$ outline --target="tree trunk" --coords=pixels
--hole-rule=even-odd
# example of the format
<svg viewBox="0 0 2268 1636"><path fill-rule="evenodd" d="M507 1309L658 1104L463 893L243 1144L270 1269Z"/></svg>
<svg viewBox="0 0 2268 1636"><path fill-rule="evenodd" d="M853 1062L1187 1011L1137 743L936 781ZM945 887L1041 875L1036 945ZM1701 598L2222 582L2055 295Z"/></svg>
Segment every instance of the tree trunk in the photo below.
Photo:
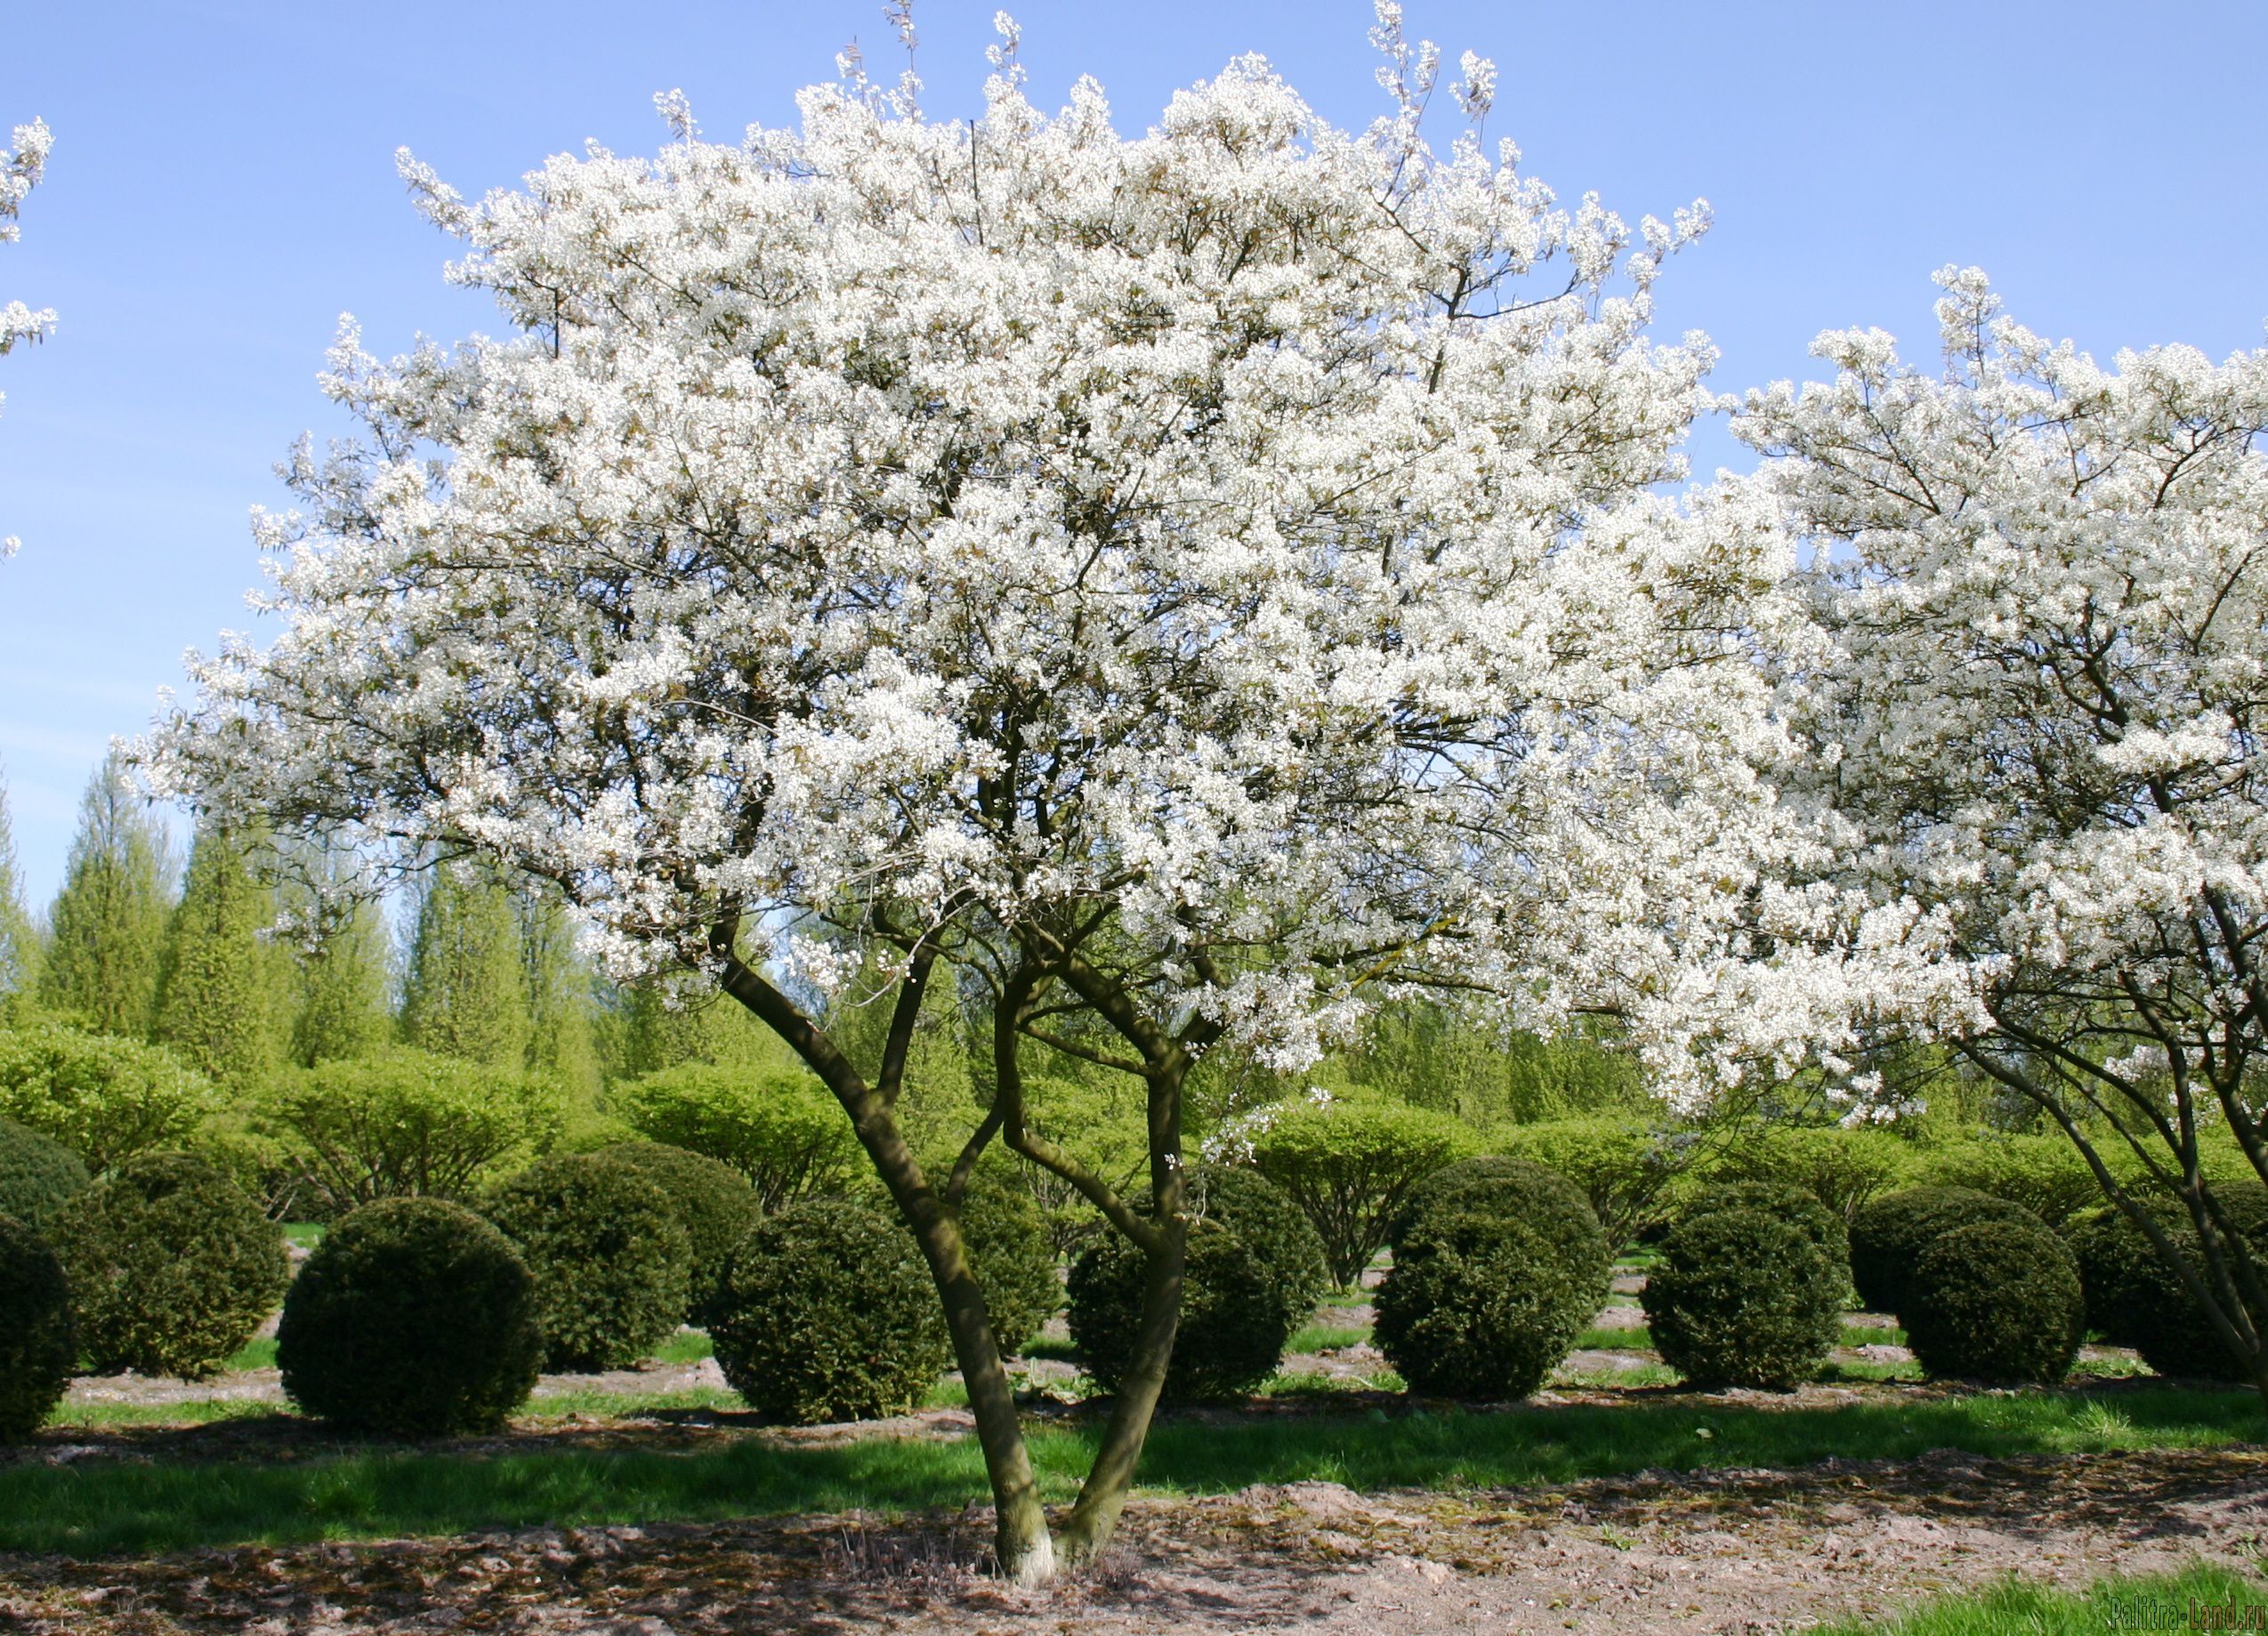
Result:
<svg viewBox="0 0 2268 1636"><path fill-rule="evenodd" d="M996 1504L995 1553L1002 1574L1016 1584L1034 1586L1055 1576L1056 1556L1007 1375L981 1290L968 1264L957 1220L930 1185L896 1120L892 1102L869 1085L827 1037L776 987L730 954L729 930L715 939L724 958L723 987L790 1044L829 1088L852 1120L861 1144L923 1252L941 1302L958 1366L962 1373ZM909 1032L930 962L917 955L900 1002L884 1069L885 1080L901 1070L905 1054L900 1032Z"/></svg>
<svg viewBox="0 0 2268 1636"><path fill-rule="evenodd" d="M1178 1326L1186 1260L1185 1169L1181 1154L1182 1092L1190 1059L1179 1046L1150 1056L1147 1098L1154 1218L1161 1231L1158 1243L1145 1247L1144 1311L1129 1367L1123 1377L1104 1439L1063 1532L1064 1556L1076 1567L1094 1562L1108 1543L1122 1511L1166 1377Z"/></svg>
<svg viewBox="0 0 2268 1636"><path fill-rule="evenodd" d="M1166 1244L1146 1254L1143 1318L1130 1368L1125 1373L1103 1439L1076 1505L1062 1529L1063 1555L1069 1567L1090 1566L1108 1543L1122 1511L1166 1376L1178 1324L1185 1258L1186 1222L1176 1216L1166 1218Z"/></svg>

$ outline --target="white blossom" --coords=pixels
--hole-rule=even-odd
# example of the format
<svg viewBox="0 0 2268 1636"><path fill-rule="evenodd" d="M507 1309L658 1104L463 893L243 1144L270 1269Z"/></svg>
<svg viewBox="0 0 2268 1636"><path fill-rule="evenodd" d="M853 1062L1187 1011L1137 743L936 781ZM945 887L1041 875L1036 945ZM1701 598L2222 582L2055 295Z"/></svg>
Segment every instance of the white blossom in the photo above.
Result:
<svg viewBox="0 0 2268 1636"><path fill-rule="evenodd" d="M1772 496L1744 483L1668 500L1714 349L1650 339L1623 223L1590 197L1578 208L1467 141L1437 156L1406 117L1336 131L1257 58L1179 93L1146 135L1121 137L1092 81L1051 117L1024 100L1007 29L983 120L948 125L853 84L804 92L800 127L708 142L668 98L675 139L652 159L566 156L474 205L404 156L420 208L466 246L451 277L495 296L510 334L379 360L344 326L324 388L365 435L288 463L301 513L259 520L278 633L192 661L199 694L144 746L157 785L220 810L333 830L407 858L445 839L560 882L617 976L706 955L718 923L772 928L816 917L951 929L948 957L978 965L1086 938L1161 1019L1210 1018L1268 1065L1296 1072L1384 997L1423 990L1471 997L1548 1029L1584 1005L1620 1010L1678 1094L1840 1045L1869 1007L1960 1008L1966 976L1935 977L1941 915L1769 882L1825 849L1818 815L1775 792L1796 754L1767 670L1813 649ZM1435 70L1382 3L1379 28L1408 116ZM1698 208L1648 236L1647 274L1706 223ZM816 987L841 979L807 939L771 951Z"/></svg>
<svg viewBox="0 0 2268 1636"><path fill-rule="evenodd" d="M1832 879L1881 903L1910 904L1945 962L1974 973L1980 1008L1966 1023L1941 1011L1929 1030L1967 1042L1996 1075L2061 1085L2080 1102L2156 1115L2159 1076L2175 1073L2232 1106L2268 1020L2258 958L2268 923L2268 745L2260 713L2268 672L2268 352L2215 363L2186 347L2121 353L2108 369L2007 319L1981 272L1950 267L1940 274L1941 374L1901 364L1893 338L1871 328L1824 334L1813 350L1837 367L1833 383L1748 393L1739 434L1774 456L1768 479L1814 547L1807 577L1813 607L1836 647L1790 696L1799 724L1820 749L1795 794L1832 805L1845 830Z"/></svg>

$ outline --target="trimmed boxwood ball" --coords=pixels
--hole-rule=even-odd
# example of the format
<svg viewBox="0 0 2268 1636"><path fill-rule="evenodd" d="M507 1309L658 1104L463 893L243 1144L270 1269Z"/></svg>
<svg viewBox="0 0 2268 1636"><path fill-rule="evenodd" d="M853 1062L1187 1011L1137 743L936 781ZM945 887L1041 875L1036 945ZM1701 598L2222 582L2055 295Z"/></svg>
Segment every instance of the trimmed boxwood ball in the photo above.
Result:
<svg viewBox="0 0 2268 1636"><path fill-rule="evenodd" d="M0 1442L20 1442L36 1430L63 1396L76 1354L67 1281L62 1265L52 1247L28 1225L11 1216L0 1214Z"/></svg>
<svg viewBox="0 0 2268 1636"><path fill-rule="evenodd" d="M628 1163L660 1189L685 1232L689 1248L689 1291L685 1321L702 1326L722 1285L732 1251L763 1215L760 1198L745 1174L724 1163L682 1148L654 1141L630 1141L599 1149L602 1155Z"/></svg>
<svg viewBox="0 0 2268 1636"><path fill-rule="evenodd" d="M77 1154L42 1133L12 1120L0 1119L0 1215L11 1216L36 1232L44 1231L62 1205L89 1184L88 1170Z"/></svg>
<svg viewBox="0 0 2268 1636"><path fill-rule="evenodd" d="M1271 1377L1297 1321L1282 1284L1242 1238L1218 1221L1199 1219L1188 1229L1180 1320L1162 1395L1170 1402L1220 1400L1248 1393ZM1074 1263L1068 1280L1069 1325L1075 1355L1086 1374L1104 1391L1116 1392L1130 1363L1141 1322L1146 1256L1132 1241L1114 1231L1089 1246Z"/></svg>
<svg viewBox="0 0 2268 1636"><path fill-rule="evenodd" d="M1996 1221L2022 1227L2044 1228L2037 1215L2012 1202L1967 1188L1921 1187L1887 1195L1871 1201L1858 1213L1850 1230L1850 1261L1852 1280L1862 1306L1868 1310L1894 1313L1901 1310L1905 1283L1923 1247L1939 1233L1957 1226Z"/></svg>
<svg viewBox="0 0 2268 1636"><path fill-rule="evenodd" d="M2113 1207L2081 1218L2068 1237L2086 1293L2087 1324L2113 1344L2132 1345L2152 1369L2162 1375L2247 1381L2250 1374L2215 1330L2202 1308L2163 1261L2143 1232ZM2233 1186L2216 1190L2218 1200L2264 1269L2268 1269L2268 1190L2252 1186ZM2200 1275L2204 1269L2196 1233L2184 1208L2160 1208L2157 1217L2181 1253Z"/></svg>
<svg viewBox="0 0 2268 1636"><path fill-rule="evenodd" d="M508 1238L464 1206L429 1197L380 1200L352 1210L332 1227L303 1265L287 1296L278 1334L278 1358L286 1393L304 1412L357 1430L408 1439L494 1431L534 1388L544 1351L531 1277Z"/></svg>
<svg viewBox="0 0 2268 1636"><path fill-rule="evenodd" d="M1847 1268L1850 1253L1849 1235L1842 1219L1807 1188L1790 1183L1754 1181L1710 1184L1698 1190L1680 1214L1682 1221L1718 1210L1754 1208L1793 1226L1809 1238L1836 1269Z"/></svg>
<svg viewBox="0 0 2268 1636"><path fill-rule="evenodd" d="M1196 1218L1214 1221L1233 1233L1259 1261L1264 1272L1277 1286L1295 1329L1305 1322L1331 1286L1326 1248L1306 1215L1288 1194L1253 1169L1239 1166L1203 1165L1190 1172L1190 1197Z"/></svg>
<svg viewBox="0 0 2268 1636"><path fill-rule="evenodd" d="M1392 1242L1397 1261L1410 1240L1424 1230L1428 1216L1472 1213L1521 1222L1539 1232L1576 1266L1592 1269L1592 1315L1609 1292L1613 1251L1586 1194L1569 1178L1532 1162L1505 1156L1484 1156L1449 1165L1412 1192L1409 1206L1397 1225Z"/></svg>
<svg viewBox="0 0 2268 1636"><path fill-rule="evenodd" d="M815 1197L798 1202L754 1228L736 1251L711 1325L715 1357L729 1383L756 1409L784 1421L811 1425L903 1414L918 1406L950 1360L950 1342L924 1260L907 1229L880 1204L857 1197Z"/></svg>
<svg viewBox="0 0 2268 1636"><path fill-rule="evenodd" d="M1495 1213L1433 1211L1404 1243L1376 1295L1376 1336L1388 1360L1416 1393L1470 1400L1503 1401L1529 1397L1565 1358L1578 1335L1597 1310L1597 1272L1586 1256L1571 1253L1534 1227Z"/></svg>
<svg viewBox="0 0 2268 1636"><path fill-rule="evenodd" d="M1839 1335L1844 1272L1800 1225L1760 1207L1740 1205L1690 1212L1662 1242L1660 1261L1650 1269L1641 1301L1655 1345L1666 1364L1696 1384L1785 1390L1817 1374Z"/></svg>
<svg viewBox="0 0 2268 1636"><path fill-rule="evenodd" d="M957 1212L971 1269L982 1288L996 1342L1004 1355L1019 1352L1063 1303L1063 1286L1045 1219L1029 1192L989 1165L971 1173Z"/></svg>
<svg viewBox="0 0 2268 1636"><path fill-rule="evenodd" d="M69 1281L75 1327L85 1363L93 1373L135 1372L194 1380L206 1379L248 1341L283 1294L288 1266L281 1229L266 1218L259 1204L209 1161L182 1153L146 1152L126 1158L69 1201L57 1214L50 1235Z"/></svg>
<svg viewBox="0 0 2268 1636"><path fill-rule="evenodd" d="M2085 1304L2076 1262L2062 1241L2042 1224L1987 1220L1949 1229L1934 1236L1921 1250L1903 1292L1906 1302L1898 1311L1915 1356L1930 1377L2046 1384L2063 1380L2076 1359L2084 1329Z"/></svg>
<svg viewBox="0 0 2268 1636"><path fill-rule="evenodd" d="M2143 1286L2163 1275L2163 1265L2149 1238L2115 1206L2104 1206L2071 1218L2062 1231L2079 1272L2086 1309L2086 1326L2109 1345L2137 1347L2143 1333L2138 1312L2145 1298ZM2176 1224L2167 1219L2169 1230Z"/></svg>
<svg viewBox="0 0 2268 1636"><path fill-rule="evenodd" d="M617 1156L595 1154L553 1156L523 1171L498 1189L488 1215L515 1245L534 1279L537 1319L545 1338L546 1367L556 1371L593 1372L633 1366L674 1332L687 1310L690 1253L687 1234L668 1198L639 1166Z"/></svg>

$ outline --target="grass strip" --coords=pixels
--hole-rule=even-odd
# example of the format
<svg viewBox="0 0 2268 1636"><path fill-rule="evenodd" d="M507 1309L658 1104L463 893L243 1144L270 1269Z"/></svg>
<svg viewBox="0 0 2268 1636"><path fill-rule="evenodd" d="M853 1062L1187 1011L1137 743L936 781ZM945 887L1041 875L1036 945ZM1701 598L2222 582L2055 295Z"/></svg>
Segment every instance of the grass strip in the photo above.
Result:
<svg viewBox="0 0 2268 1636"><path fill-rule="evenodd" d="M2200 1564L2175 1575L2105 1578L2078 1594L2010 1579L1981 1592L1940 1596L1888 1621L1845 1620L1817 1627L1813 1636L2103 1636L2105 1632L2184 1632L2268 1629L2268 1581L2219 1567Z"/></svg>
<svg viewBox="0 0 2268 1636"><path fill-rule="evenodd" d="M987 1492L975 1443L876 1438L815 1447L742 1438L684 1452L571 1449L481 1453L381 1449L295 1461L84 1461L60 1467L28 1462L0 1468L0 1551L94 1556L230 1544L454 1534L483 1527L692 1520L860 1508L886 1513L961 1504ZM1360 1490L1489 1488L1562 1483L1654 1468L1798 1467L1830 1457L1902 1459L1948 1447L1981 1456L2225 1446L2268 1435L2256 1395L2248 1391L2168 1390L2104 1398L2078 1393L2027 1394L1800 1409L1753 1409L1685 1403L1555 1406L1496 1413L1435 1412L1166 1421L1152 1433L1141 1473L1143 1488L1172 1495L1231 1491L1255 1484L1328 1479ZM1035 1428L1030 1447L1046 1495L1068 1500L1092 1456L1093 1428Z"/></svg>

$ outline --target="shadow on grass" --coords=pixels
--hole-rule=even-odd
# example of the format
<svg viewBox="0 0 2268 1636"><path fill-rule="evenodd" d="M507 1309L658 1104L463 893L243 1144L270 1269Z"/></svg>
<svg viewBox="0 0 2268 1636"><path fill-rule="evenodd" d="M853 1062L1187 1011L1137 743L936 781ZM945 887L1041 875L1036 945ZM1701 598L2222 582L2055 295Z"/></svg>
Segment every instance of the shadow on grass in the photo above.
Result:
<svg viewBox="0 0 2268 1636"><path fill-rule="evenodd" d="M855 1510L888 1513L961 1505L987 1493L974 1442L876 1437L814 1446L725 1432L653 1448L627 1439L547 1447L530 1440L438 1450L309 1446L300 1459L89 1459L63 1466L25 1460L0 1468L0 1551L95 1556L218 1545L461 1533L475 1528L653 1522ZM1757 1407L1684 1398L1477 1412L1416 1410L1256 1417L1228 1410L1166 1420L1150 1437L1140 1479L1150 1491L1202 1493L1311 1479L1359 1488L1487 1489L1561 1483L1644 1471L1804 1466L1829 1458L1904 1460L1946 1447L1981 1456L2217 1447L2268 1436L2257 1397L2246 1390L2165 1390L1982 1395L1810 1408ZM1092 1453L1093 1426L1035 1427L1031 1450L1048 1498L1069 1499Z"/></svg>

